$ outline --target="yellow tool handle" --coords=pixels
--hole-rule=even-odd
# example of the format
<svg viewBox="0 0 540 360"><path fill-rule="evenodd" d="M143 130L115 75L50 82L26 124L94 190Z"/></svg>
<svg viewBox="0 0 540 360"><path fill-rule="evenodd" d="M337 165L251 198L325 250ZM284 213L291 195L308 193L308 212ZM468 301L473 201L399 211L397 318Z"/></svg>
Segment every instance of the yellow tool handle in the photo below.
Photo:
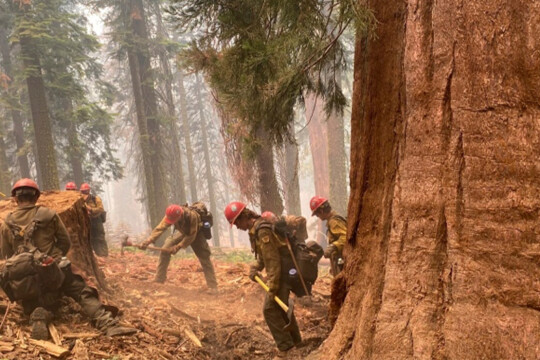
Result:
<svg viewBox="0 0 540 360"><path fill-rule="evenodd" d="M274 299L282 309L286 312L288 312L289 309L287 305L280 299L276 296L274 296ZM269 292L269 289L267 285L257 276L255 276L255 280L261 285L266 292Z"/></svg>

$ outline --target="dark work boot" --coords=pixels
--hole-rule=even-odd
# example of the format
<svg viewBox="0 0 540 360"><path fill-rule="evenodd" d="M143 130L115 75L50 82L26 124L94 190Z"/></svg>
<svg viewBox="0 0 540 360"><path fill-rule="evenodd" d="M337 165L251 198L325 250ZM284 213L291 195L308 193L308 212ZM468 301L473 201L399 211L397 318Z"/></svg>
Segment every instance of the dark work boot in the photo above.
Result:
<svg viewBox="0 0 540 360"><path fill-rule="evenodd" d="M42 340L49 340L48 324L52 319L52 314L48 311L41 307L39 307L34 310L30 316L30 322L32 326L31 335L31 339Z"/></svg>
<svg viewBox="0 0 540 360"><path fill-rule="evenodd" d="M97 328L107 336L113 336L130 335L135 334L138 330L134 328L120 326L117 319L113 315L103 307L96 312L93 320Z"/></svg>

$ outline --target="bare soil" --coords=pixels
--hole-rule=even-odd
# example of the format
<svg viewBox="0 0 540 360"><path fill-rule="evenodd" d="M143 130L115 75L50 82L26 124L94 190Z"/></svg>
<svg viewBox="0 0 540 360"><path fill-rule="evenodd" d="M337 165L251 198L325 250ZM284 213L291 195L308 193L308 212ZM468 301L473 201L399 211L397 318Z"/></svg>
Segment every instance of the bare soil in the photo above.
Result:
<svg viewBox="0 0 540 360"><path fill-rule="evenodd" d="M78 305L67 298L53 323L59 334L58 345L71 350L70 359L271 359L275 353L275 345L262 316L262 307L264 291L247 278L248 264L219 260L214 261L220 289L217 295L207 291L202 270L196 258L173 258L169 269L168 280L164 285L152 282L158 257L139 251L120 254L114 251L108 259L99 259L99 265L105 274L111 293L101 295L104 301L120 308L122 322L141 330L135 336L111 338L100 335L93 337L82 333L98 334L85 316L78 312ZM290 359L302 359L321 344L330 331L327 316L331 277L322 275L315 286L313 300L296 299L295 312L304 340L301 347L292 351ZM8 313L0 339L1 358L12 359L53 359L42 349L28 343L30 328L19 306L13 306Z"/></svg>

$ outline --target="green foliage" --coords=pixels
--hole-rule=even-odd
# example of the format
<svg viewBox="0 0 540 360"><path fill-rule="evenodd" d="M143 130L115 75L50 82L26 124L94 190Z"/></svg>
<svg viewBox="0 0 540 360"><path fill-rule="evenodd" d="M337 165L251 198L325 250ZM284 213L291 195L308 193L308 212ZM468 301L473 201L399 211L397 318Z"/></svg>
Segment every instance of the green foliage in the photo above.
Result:
<svg viewBox="0 0 540 360"><path fill-rule="evenodd" d="M249 137L254 138L257 130L261 127L271 134L278 144L288 136L289 124L293 121L295 104L302 103L305 92L313 92L321 96L325 101L327 111L342 111L346 101L334 73L345 66L343 48L339 39L347 27L354 22L357 30L366 31L375 23L372 14L358 5L356 1L346 0L333 2L312 0L293 1L287 0L264 1L260 0L199 0L185 1L175 0L169 10L174 21L182 31L193 31L196 35L191 47L182 53L186 65L198 71L204 71L211 86L220 104L231 118L239 119L250 128ZM245 148L257 146L256 141Z"/></svg>
<svg viewBox="0 0 540 360"><path fill-rule="evenodd" d="M111 98L115 91L114 87L103 79L103 67L95 57L101 46L96 37L89 33L87 20L83 14L85 1L81 0L34 0L27 4L20 5L12 0L4 0L4 8L10 9L12 17L12 43L17 44L22 36L30 37L32 48L41 61L41 71L45 84L50 113L53 123L54 135L59 161L60 172L64 181L73 180L74 171L69 161L68 154L75 154L83 164L83 180L93 182L94 186L103 180L122 178L122 168L111 146L111 136L112 116L106 109L112 105ZM24 72L19 71L15 76L22 80L39 69L26 67ZM20 63L24 60L18 53L15 60Z"/></svg>

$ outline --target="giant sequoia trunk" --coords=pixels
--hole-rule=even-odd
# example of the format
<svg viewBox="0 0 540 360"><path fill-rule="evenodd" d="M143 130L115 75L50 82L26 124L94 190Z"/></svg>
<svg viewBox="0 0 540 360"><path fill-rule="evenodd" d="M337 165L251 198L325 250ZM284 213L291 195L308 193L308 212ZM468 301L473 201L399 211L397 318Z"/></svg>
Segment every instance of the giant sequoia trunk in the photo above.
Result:
<svg viewBox="0 0 540 360"><path fill-rule="evenodd" d="M355 78L352 116L351 179L346 267L342 279L335 282L332 297L334 309L341 304L339 316L332 332L319 351L328 359L540 359L540 286L539 247L540 177L538 172L540 155L540 88L539 84L540 64L540 8L530 1L389 1L368 1L378 19L377 38L358 40L355 58Z"/></svg>
<svg viewBox="0 0 540 360"><path fill-rule="evenodd" d="M65 225L70 236L71 242L71 247L67 257L71 260L73 269L77 272L84 276L90 285L102 290L108 290L107 284L103 273L99 268L90 243L89 233L90 229L90 220L85 207L84 201L78 192L66 191L61 192L55 191L42 193L37 204L51 208L57 212ZM16 209L16 205L14 201L8 200L0 201L0 221L4 220L8 213Z"/></svg>

